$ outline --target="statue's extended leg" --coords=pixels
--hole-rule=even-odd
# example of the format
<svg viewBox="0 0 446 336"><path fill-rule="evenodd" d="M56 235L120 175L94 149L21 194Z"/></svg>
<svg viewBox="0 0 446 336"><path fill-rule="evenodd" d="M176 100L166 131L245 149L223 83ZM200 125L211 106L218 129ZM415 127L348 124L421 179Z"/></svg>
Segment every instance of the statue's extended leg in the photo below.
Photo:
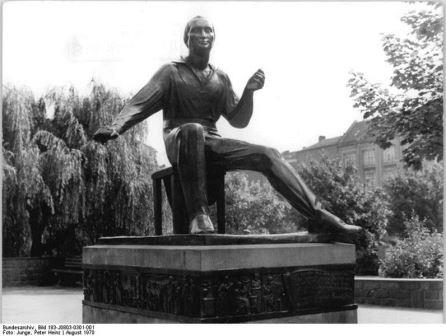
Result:
<svg viewBox="0 0 446 336"><path fill-rule="evenodd" d="M181 126L173 130L173 134L169 135L166 142L169 158L178 171L185 201L187 213L190 220L190 233L214 232L214 228L208 214L208 204L206 190L206 171L205 144L203 127L199 124L193 123L189 123Z"/></svg>
<svg viewBox="0 0 446 336"><path fill-rule="evenodd" d="M273 187L286 198L293 207L305 216L310 219L311 225L309 229L310 232L327 232L354 233L360 231L359 227L348 225L334 215L322 208L316 197L287 161L281 156L277 150L262 146L254 145L244 142L230 139L216 138L211 138L206 141L211 150L211 158L215 161L224 166L227 170L244 169L262 172L266 176Z"/></svg>
<svg viewBox="0 0 446 336"><path fill-rule="evenodd" d="M289 201L291 205L310 219L309 233L325 232L348 233L356 233L362 230L358 227L344 223L341 219L322 208L320 203L316 197L290 165L276 150L272 152L267 160L271 162L270 169L267 169L264 173L274 188L278 191ZM300 199L307 200L307 203L300 201ZM299 205L304 203L304 207Z"/></svg>

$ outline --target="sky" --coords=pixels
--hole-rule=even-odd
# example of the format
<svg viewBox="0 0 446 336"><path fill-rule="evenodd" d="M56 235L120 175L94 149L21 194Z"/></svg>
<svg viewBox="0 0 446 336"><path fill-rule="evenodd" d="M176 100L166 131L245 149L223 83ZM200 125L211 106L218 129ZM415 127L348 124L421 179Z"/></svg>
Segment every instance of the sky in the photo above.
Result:
<svg viewBox="0 0 446 336"><path fill-rule="evenodd" d="M2 59L3 82L30 88L38 96L51 87L72 85L81 93L87 93L92 78L128 96L138 92L160 66L188 54L182 38L185 23L196 14L208 17L214 23L216 38L210 62L227 73L236 92L240 95L249 77L259 68L264 70L266 77L264 88L256 92L254 113L248 128L234 129L222 117L217 125L222 136L239 139L276 148L281 151L294 151L316 143L320 134L329 137L341 136L354 121L363 119L360 112L354 109L347 83L351 71L362 71L371 81L388 83L392 68L386 63L381 44L382 33L406 34L408 28L399 19L414 6L406 2L223 2L81 1L37 1L27 2L5 2L3 9L3 42ZM159 163L167 163L162 138L162 114L158 113L149 118L149 134L145 141L159 151Z"/></svg>

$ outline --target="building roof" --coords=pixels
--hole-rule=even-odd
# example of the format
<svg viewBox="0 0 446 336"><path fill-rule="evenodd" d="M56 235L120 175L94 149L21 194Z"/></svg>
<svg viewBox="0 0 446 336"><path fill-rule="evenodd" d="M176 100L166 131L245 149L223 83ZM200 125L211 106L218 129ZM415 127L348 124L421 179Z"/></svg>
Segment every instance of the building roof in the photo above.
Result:
<svg viewBox="0 0 446 336"><path fill-rule="evenodd" d="M338 142L342 137L340 136L336 137L330 138L327 139L324 139L310 146L304 148L301 150L311 150L320 148L325 147L336 145Z"/></svg>
<svg viewBox="0 0 446 336"><path fill-rule="evenodd" d="M355 143L363 141L369 141L372 139L371 138L368 134L369 123L366 121L354 121L353 123L344 134L339 141L339 144L345 144L354 142Z"/></svg>
<svg viewBox="0 0 446 336"><path fill-rule="evenodd" d="M341 136L325 139L323 139L316 143L310 146L304 148L300 150L293 152L285 152L282 154L286 157L292 157L295 153L304 152L309 150L313 150L326 148L332 146L341 145L345 145L351 143L357 143L365 141L371 141L371 138L368 134L368 129L369 125L367 121L354 121L343 135Z"/></svg>

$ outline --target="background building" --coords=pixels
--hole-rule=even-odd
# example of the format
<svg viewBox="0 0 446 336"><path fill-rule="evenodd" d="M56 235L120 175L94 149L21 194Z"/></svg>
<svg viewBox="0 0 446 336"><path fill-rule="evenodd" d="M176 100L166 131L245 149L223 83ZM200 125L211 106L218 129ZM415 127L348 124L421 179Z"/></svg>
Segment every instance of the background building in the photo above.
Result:
<svg viewBox="0 0 446 336"><path fill-rule="evenodd" d="M327 139L323 136L319 136L319 140L316 144L306 147L299 151L293 152L288 151L283 153L284 157L296 168L299 164L305 164L311 161L318 161L324 155L331 159L339 158L345 163L352 163L358 170L359 176L366 186L382 186L384 181L390 177L397 175L403 166L402 159L402 149L399 138L393 139L392 146L384 150L373 142L373 138L368 135L368 123L364 121L359 122L355 121L342 136Z"/></svg>

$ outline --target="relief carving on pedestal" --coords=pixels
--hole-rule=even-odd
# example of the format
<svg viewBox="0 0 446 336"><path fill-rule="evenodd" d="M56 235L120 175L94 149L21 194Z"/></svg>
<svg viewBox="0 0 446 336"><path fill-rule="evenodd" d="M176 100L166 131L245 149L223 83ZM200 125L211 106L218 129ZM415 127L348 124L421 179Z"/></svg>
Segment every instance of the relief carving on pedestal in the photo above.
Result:
<svg viewBox="0 0 446 336"><path fill-rule="evenodd" d="M219 274L162 274L133 270L118 270L84 269L84 297L85 301L135 308L152 312L158 312L183 316L207 318L258 315L276 313L285 313L322 307L353 304L353 270L332 271L316 269L300 269L281 271L274 270L262 271L248 271Z"/></svg>

